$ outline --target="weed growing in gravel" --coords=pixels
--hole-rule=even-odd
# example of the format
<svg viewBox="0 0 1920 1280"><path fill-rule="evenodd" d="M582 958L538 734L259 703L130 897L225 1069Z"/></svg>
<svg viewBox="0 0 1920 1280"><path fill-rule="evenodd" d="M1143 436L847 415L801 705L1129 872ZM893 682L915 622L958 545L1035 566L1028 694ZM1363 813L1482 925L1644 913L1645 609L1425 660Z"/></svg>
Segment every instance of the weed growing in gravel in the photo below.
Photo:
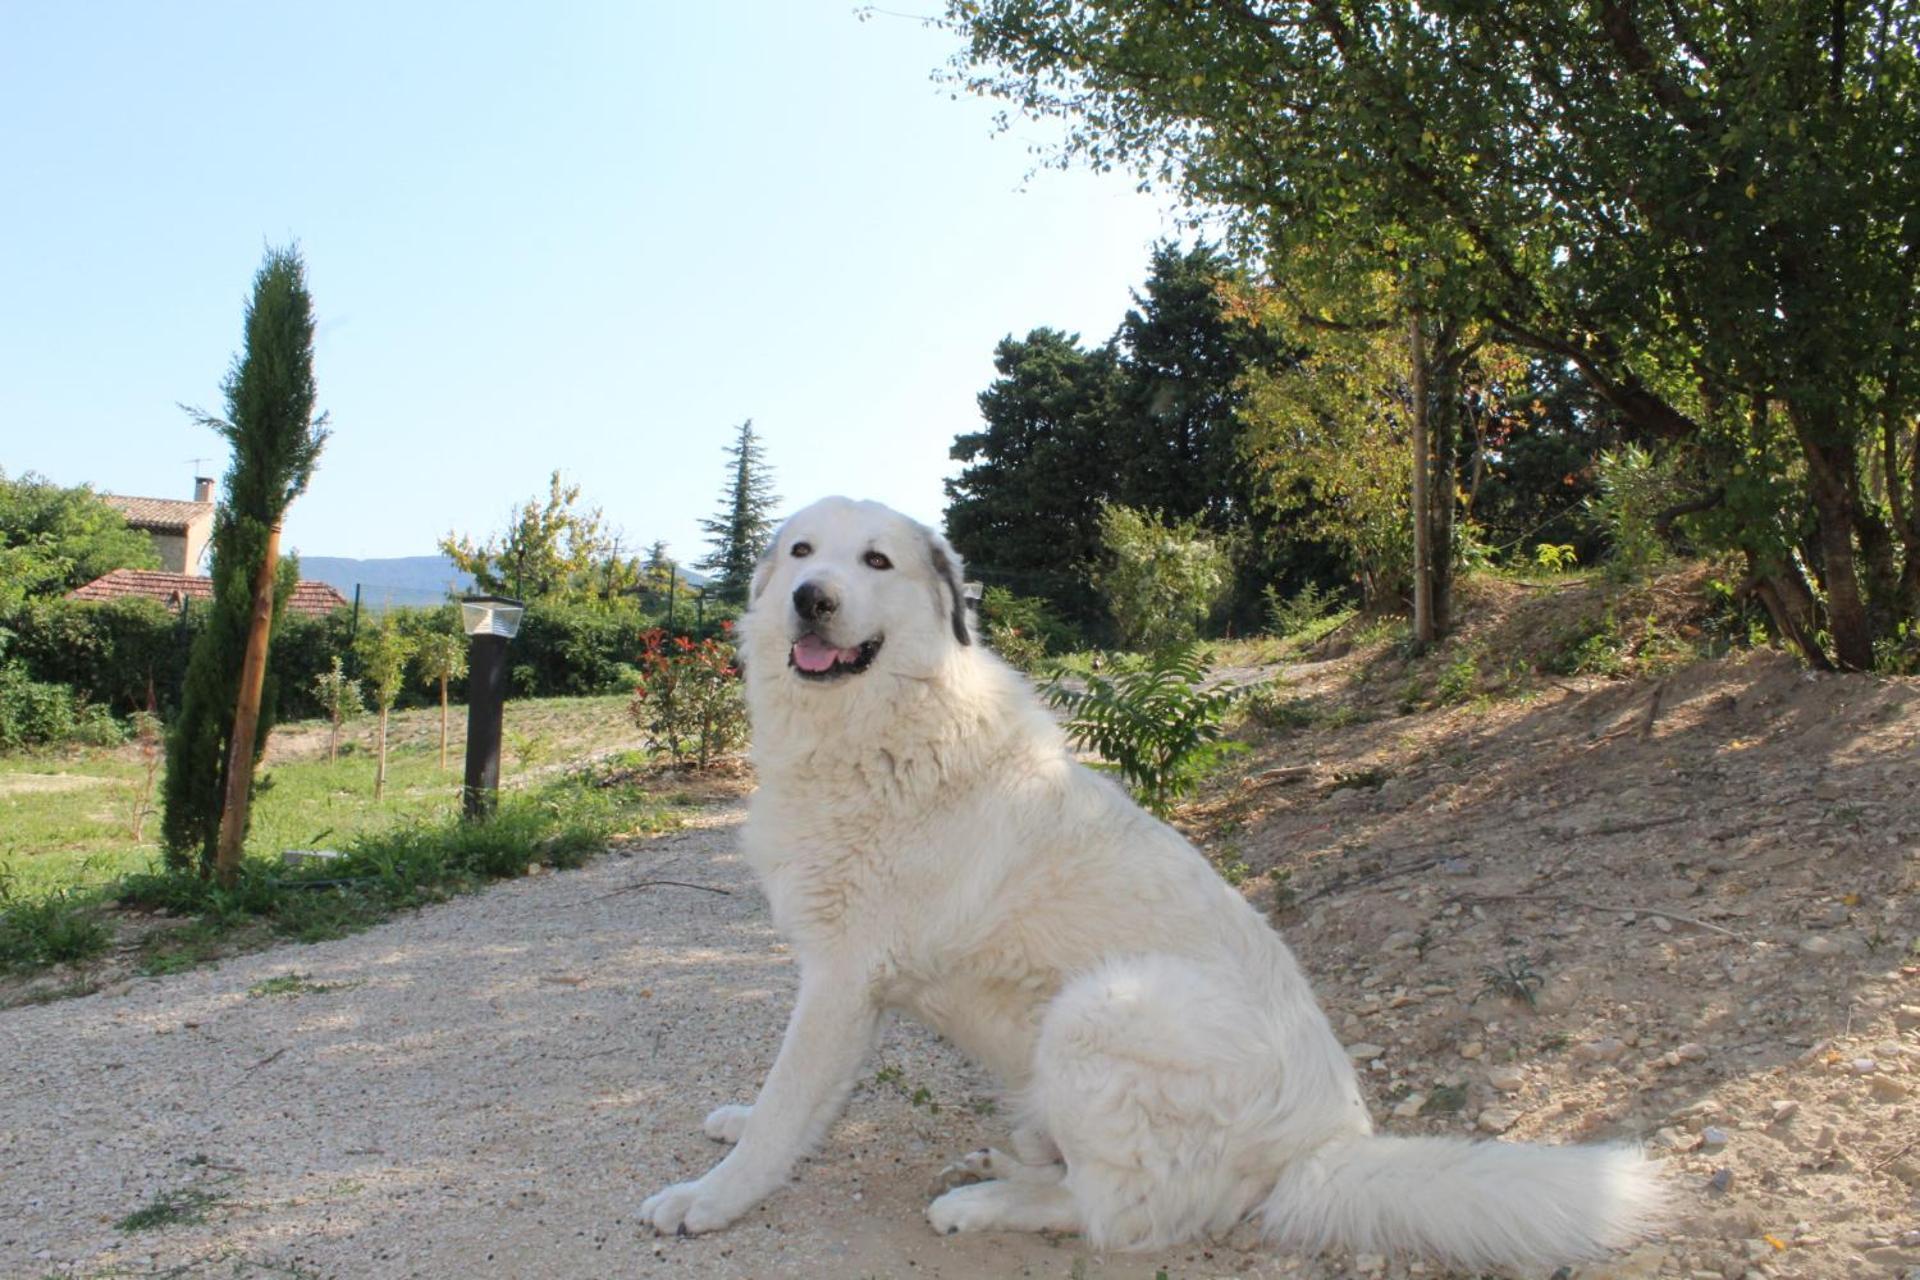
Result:
<svg viewBox="0 0 1920 1280"><path fill-rule="evenodd" d="M246 994L251 998L296 997L306 994L319 994L356 987L363 984L356 982L334 983L315 983L308 975L296 972L260 981L249 987Z"/></svg>
<svg viewBox="0 0 1920 1280"><path fill-rule="evenodd" d="M208 1211L228 1199L224 1194L192 1188L182 1190L162 1192L151 1202L121 1218L113 1224L118 1231L129 1233L179 1225L191 1225L203 1222Z"/></svg>
<svg viewBox="0 0 1920 1280"><path fill-rule="evenodd" d="M1492 996L1524 1001L1530 1008L1535 1007L1539 990L1545 986L1545 979L1535 971L1528 957L1521 955L1508 957L1502 966L1487 965L1482 968L1483 986L1470 1003Z"/></svg>

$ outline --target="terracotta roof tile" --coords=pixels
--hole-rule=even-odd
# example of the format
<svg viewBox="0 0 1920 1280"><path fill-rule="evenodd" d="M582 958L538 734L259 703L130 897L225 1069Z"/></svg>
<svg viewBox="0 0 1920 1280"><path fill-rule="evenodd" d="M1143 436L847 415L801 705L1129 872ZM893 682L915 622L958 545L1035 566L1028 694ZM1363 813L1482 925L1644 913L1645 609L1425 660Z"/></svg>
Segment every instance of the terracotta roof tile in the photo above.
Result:
<svg viewBox="0 0 1920 1280"><path fill-rule="evenodd" d="M148 530L181 532L199 518L212 516L215 503L103 494L101 499L120 512L130 526Z"/></svg>
<svg viewBox="0 0 1920 1280"><path fill-rule="evenodd" d="M146 570L118 569L68 593L68 600L99 601L136 597L153 598L174 607L189 599L211 599L213 592L212 579L198 576ZM292 612L311 615L324 615L349 603L336 589L325 583L301 579L287 605Z"/></svg>

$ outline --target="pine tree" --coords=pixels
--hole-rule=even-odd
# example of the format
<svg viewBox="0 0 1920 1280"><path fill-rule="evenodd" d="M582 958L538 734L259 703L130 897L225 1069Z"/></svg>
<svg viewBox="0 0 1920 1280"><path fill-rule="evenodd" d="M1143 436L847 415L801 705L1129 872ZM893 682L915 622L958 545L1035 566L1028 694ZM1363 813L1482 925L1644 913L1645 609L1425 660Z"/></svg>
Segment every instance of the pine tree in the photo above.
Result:
<svg viewBox="0 0 1920 1280"><path fill-rule="evenodd" d="M298 251L271 248L257 275L245 315L245 345L224 382L227 415L224 419L189 409L190 415L228 440L233 452L212 534L213 604L192 649L179 712L169 733L162 831L169 865L211 873L219 837L229 753L256 577L273 531L293 499L306 489L327 435L324 416L314 417L316 391L312 368L314 320ZM270 675L263 693L253 759L263 754L274 715L276 690ZM290 560L279 563L273 616L278 619L297 579L297 565Z"/></svg>
<svg viewBox="0 0 1920 1280"><path fill-rule="evenodd" d="M695 567L715 573L715 593L723 600L737 604L745 602L756 561L772 533L775 523L772 513L780 499L772 492L772 478L750 418L739 426L735 442L726 449L729 479L722 495L722 507L715 517L701 521L713 553Z"/></svg>

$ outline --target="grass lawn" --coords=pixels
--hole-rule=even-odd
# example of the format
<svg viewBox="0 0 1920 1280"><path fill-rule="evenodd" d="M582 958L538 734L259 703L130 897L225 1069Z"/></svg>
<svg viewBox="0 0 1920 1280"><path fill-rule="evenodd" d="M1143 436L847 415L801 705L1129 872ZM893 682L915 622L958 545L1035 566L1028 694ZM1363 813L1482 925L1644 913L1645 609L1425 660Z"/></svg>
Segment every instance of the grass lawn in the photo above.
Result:
<svg viewBox="0 0 1920 1280"><path fill-rule="evenodd" d="M276 857L285 849L339 847L355 836L457 813L464 756L464 708L453 709L447 771L438 768L438 709L401 712L390 717L388 779L382 801L373 801L374 725L371 716L345 726L339 759L326 760L327 725L317 721L276 726L257 785L247 848L250 857ZM157 811L145 819L141 840L133 839L134 818L147 789L147 769L137 746L0 756L0 891L17 899L42 897L62 889L98 887L154 865L159 856ZM624 697L518 700L507 704L503 785L512 788L592 757L641 747L641 737L626 715ZM162 779L156 772L152 803L157 810Z"/></svg>
<svg viewBox="0 0 1920 1280"><path fill-rule="evenodd" d="M656 832L675 825L674 806L700 802L689 791L738 789L737 775L698 781L646 768L643 744L619 697L509 702L500 812L486 824L459 821L464 744L457 724L441 769L437 708L392 717L386 794L373 800L373 721L349 725L337 759L328 760L325 724L292 724L275 729L257 787L247 848L238 883L228 888L164 868L157 842L159 816L148 813L140 840L132 832L150 785L149 762L138 745L0 757L0 973L30 974L61 963L91 963L90 976L52 992L56 996L97 985L98 957L112 949L144 973L168 972L279 936L310 940L356 931L392 913L540 865L573 866L623 835ZM284 849L337 848L345 859L296 871L282 865ZM0 1006L22 994L0 990Z"/></svg>

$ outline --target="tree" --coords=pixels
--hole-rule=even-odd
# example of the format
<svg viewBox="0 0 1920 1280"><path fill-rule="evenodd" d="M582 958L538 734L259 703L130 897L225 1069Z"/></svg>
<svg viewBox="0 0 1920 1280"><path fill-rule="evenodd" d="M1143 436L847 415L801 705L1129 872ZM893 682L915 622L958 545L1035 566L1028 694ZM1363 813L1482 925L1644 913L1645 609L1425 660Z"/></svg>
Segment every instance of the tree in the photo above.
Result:
<svg viewBox="0 0 1920 1280"><path fill-rule="evenodd" d="M771 471L764 458L764 448L749 418L737 428L734 442L726 448L729 478L722 495L721 508L714 517L700 521L709 539L711 554L696 567L716 574L715 593L726 603L745 604L754 567L771 537L775 523L772 513L780 500L773 492Z"/></svg>
<svg viewBox="0 0 1920 1280"><path fill-rule="evenodd" d="M608 598L637 576L637 566L620 555L619 536L609 530L601 508L580 506L581 486L563 484L559 470L552 472L545 501L536 496L510 510L505 532L477 545L467 536L449 533L437 546L457 567L473 576L476 587L484 592L502 594L528 601L548 601Z"/></svg>
<svg viewBox="0 0 1920 1280"><path fill-rule="evenodd" d="M1068 122L1063 157L1132 169L1226 215L1248 245L1326 245L1393 274L1410 311L1490 326L1501 340L1569 363L1636 432L1683 452L1699 476L1691 507L1699 526L1745 554L1762 601L1816 663L1869 665L1874 641L1913 619L1920 595L1920 383L1911 370L1920 330L1920 173L1909 152L1920 125L1920 10L1913 2L1639 7L1617 0L1586 6L1544 0L1439 10L1386 3L1174 5L1162 0L952 0L947 19L969 39L956 71L976 88ZM1793 535L1809 506L1813 536Z"/></svg>
<svg viewBox="0 0 1920 1280"><path fill-rule="evenodd" d="M361 683L345 674L341 658L336 654L331 659L330 669L314 677L312 688L316 700L322 708L329 722L328 761L332 764L337 758L338 741L343 722L361 715L365 708Z"/></svg>
<svg viewBox="0 0 1920 1280"><path fill-rule="evenodd" d="M1000 343L994 359L999 376L979 400L984 429L957 437L951 456L968 465L948 486L948 532L983 579L1047 600L1084 624L1105 612L1086 577L1100 550L1094 521L1101 501L1157 510L1173 521L1197 519L1216 534L1249 532L1238 539L1232 601L1241 617L1257 616L1262 589L1292 561L1317 565L1320 557L1270 520L1258 500L1262 482L1243 457L1244 379L1254 370L1282 367L1292 358L1249 310L1229 303L1247 285L1219 250L1202 242L1188 249L1166 242L1155 247L1145 285L1116 332L1104 345L1088 349L1076 337L1045 328Z"/></svg>
<svg viewBox="0 0 1920 1280"><path fill-rule="evenodd" d="M225 380L226 418L188 410L197 421L219 433L233 449L211 535L214 601L190 655L180 710L170 731L162 831L169 864L183 868L197 859L201 875L213 874L230 781L244 800L273 722L277 691L272 680L261 678L256 730L235 771L233 754L258 586L264 581L270 591L266 636L297 581L297 564L273 556L279 527L290 502L306 489L327 436L324 415L315 417L316 390L312 371L313 313L299 253L288 248L268 250L245 312L245 345ZM244 836L244 803L234 818ZM265 659L263 634L256 657Z"/></svg>
<svg viewBox="0 0 1920 1280"><path fill-rule="evenodd" d="M0 611L10 611L30 597L63 594L117 568L158 568L160 561L148 534L128 527L121 514L83 485L65 489L32 472L10 481L0 469Z"/></svg>
<svg viewBox="0 0 1920 1280"><path fill-rule="evenodd" d="M1097 522L1100 503L1116 491L1114 452L1108 436L1119 381L1113 348L1083 349L1076 335L1041 327L1023 339L1003 338L993 356L998 377L978 398L983 429L956 437L949 455L965 465L957 477L946 481L948 535L976 574L1022 593L1045 598L1082 623L1098 618L1102 607L1083 576L1100 551Z"/></svg>
<svg viewBox="0 0 1920 1280"><path fill-rule="evenodd" d="M444 771L447 767L449 685L451 681L462 677L467 673L469 642L465 635L439 630L430 630L417 637L415 656L421 678L430 686L437 683L439 689L441 713L439 747L439 767Z"/></svg>
<svg viewBox="0 0 1920 1280"><path fill-rule="evenodd" d="M1097 520L1104 551L1093 580L1106 599L1125 644L1155 651L1189 643L1228 589L1231 571L1231 556L1194 521L1168 524L1160 515L1109 503L1102 506Z"/></svg>
<svg viewBox="0 0 1920 1280"><path fill-rule="evenodd" d="M363 629L356 641L355 648L378 714L377 737L377 759L374 796L375 802L383 799L387 768L388 726L389 713L403 686L406 669L415 649L415 640L390 623Z"/></svg>

